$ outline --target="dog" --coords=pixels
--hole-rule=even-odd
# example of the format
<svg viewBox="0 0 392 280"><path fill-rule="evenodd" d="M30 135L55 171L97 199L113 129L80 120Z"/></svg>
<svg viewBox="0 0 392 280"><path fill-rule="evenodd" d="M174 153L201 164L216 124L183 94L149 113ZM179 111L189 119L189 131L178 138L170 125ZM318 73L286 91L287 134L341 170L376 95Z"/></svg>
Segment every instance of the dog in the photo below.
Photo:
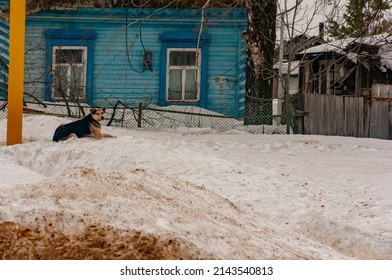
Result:
<svg viewBox="0 0 392 280"><path fill-rule="evenodd" d="M92 137L96 139L100 139L106 137L114 137L109 134L105 134L101 133L101 122L104 118L105 108L101 107L99 108L92 108L90 114L79 120L66 124L61 125L56 129L53 137L53 141L57 141L55 142L66 140L71 137L75 136L79 138L86 137Z"/></svg>

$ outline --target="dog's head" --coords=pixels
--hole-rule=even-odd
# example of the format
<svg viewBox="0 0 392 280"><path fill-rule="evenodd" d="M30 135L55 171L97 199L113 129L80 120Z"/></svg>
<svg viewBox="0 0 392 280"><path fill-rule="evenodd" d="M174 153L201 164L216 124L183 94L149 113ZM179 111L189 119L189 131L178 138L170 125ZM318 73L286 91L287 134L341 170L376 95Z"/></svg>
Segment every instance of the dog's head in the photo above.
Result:
<svg viewBox="0 0 392 280"><path fill-rule="evenodd" d="M91 111L92 118L97 121L102 121L104 119L105 109L104 107L100 107L98 108L92 108Z"/></svg>

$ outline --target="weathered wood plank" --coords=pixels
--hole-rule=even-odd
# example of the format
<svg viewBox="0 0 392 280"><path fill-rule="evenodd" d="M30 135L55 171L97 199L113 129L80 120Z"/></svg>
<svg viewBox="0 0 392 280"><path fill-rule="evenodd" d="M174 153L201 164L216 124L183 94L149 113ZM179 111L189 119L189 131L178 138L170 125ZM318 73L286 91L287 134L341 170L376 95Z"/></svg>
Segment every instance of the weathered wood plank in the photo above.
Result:
<svg viewBox="0 0 392 280"><path fill-rule="evenodd" d="M356 97L358 98L352 98L351 102L352 118L352 130L353 128L352 135L354 137L358 137L359 117L359 109L358 104L361 97Z"/></svg>
<svg viewBox="0 0 392 280"><path fill-rule="evenodd" d="M388 139L389 117L389 103L385 102L373 102L371 106L371 110L370 133L370 138Z"/></svg>
<svg viewBox="0 0 392 280"><path fill-rule="evenodd" d="M306 134L310 134L309 132L309 128L310 122L309 115L310 105L309 107L310 99L311 97L306 94L304 94L305 98L304 96L304 122L303 133Z"/></svg>
<svg viewBox="0 0 392 280"><path fill-rule="evenodd" d="M304 107L305 112L304 121L304 134L312 134L312 120L314 108L313 101L313 94L305 94Z"/></svg>
<svg viewBox="0 0 392 280"><path fill-rule="evenodd" d="M349 96L345 96L344 99L344 128L343 135L346 136L351 136L351 121L350 102L350 98Z"/></svg>
<svg viewBox="0 0 392 280"><path fill-rule="evenodd" d="M316 95L310 95L310 99L309 118L310 123L309 127L310 131L310 134L316 134L317 122L317 117L316 112L317 110Z"/></svg>
<svg viewBox="0 0 392 280"><path fill-rule="evenodd" d="M388 121L388 139L392 140L392 102L389 103Z"/></svg>
<svg viewBox="0 0 392 280"><path fill-rule="evenodd" d="M333 102L333 97L331 94L326 100L325 106L326 112L326 117L325 115L326 121L326 135L333 135L334 120L332 104Z"/></svg>
<svg viewBox="0 0 392 280"><path fill-rule="evenodd" d="M325 135L324 129L325 127L325 122L324 124L325 116L325 95L319 95L317 96L319 101L318 104L318 108L319 108L317 117L318 119L317 135Z"/></svg>
<svg viewBox="0 0 392 280"><path fill-rule="evenodd" d="M357 137L363 138L364 136L364 99L363 97L360 97L357 99L358 103L357 102L358 110L358 126Z"/></svg>
<svg viewBox="0 0 392 280"><path fill-rule="evenodd" d="M335 96L334 100L335 106L335 121L334 119L335 131L336 135L340 135L341 136L345 134L343 134L345 118L344 117L344 97L342 96Z"/></svg>
<svg viewBox="0 0 392 280"><path fill-rule="evenodd" d="M392 98L392 85L386 84L376 84L372 86L372 97L377 98Z"/></svg>
<svg viewBox="0 0 392 280"><path fill-rule="evenodd" d="M380 117L380 123L381 127L379 128L380 130L380 139L388 139L389 133L389 111L390 107L388 102L380 102L380 114L379 119Z"/></svg>

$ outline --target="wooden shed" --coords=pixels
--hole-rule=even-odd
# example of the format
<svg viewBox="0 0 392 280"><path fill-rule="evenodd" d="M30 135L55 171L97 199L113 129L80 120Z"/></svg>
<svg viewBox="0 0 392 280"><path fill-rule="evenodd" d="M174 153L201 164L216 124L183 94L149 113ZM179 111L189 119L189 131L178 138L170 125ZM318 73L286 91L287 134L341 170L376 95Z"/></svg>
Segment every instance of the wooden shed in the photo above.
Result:
<svg viewBox="0 0 392 280"><path fill-rule="evenodd" d="M392 139L392 43L390 34L382 34L363 38L349 38L336 41L308 49L300 54L302 58L300 72L300 90L304 98L303 111L305 112L303 130L304 134L338 135L370 138Z"/></svg>
<svg viewBox="0 0 392 280"><path fill-rule="evenodd" d="M373 84L392 84L392 65L391 61L392 47L391 34L381 34L362 38L347 38L330 42L307 49L297 55L297 59L301 59L300 72L300 91L303 93L315 93L331 95L351 95L362 96L371 94L371 89Z"/></svg>
<svg viewBox="0 0 392 280"><path fill-rule="evenodd" d="M39 99L50 102L62 102L66 99L84 102L92 106L111 106L118 100L131 106L140 102L162 106L171 105L187 105L196 106L231 116L241 116L244 110L245 94L245 64L246 46L241 34L247 27L247 18L246 9L241 8L185 9L123 8L102 8L81 7L68 9L43 10L28 14L26 19L25 62L25 92ZM3 19L0 28L6 38L7 20ZM0 1L1 8L4 10L8 1Z"/></svg>

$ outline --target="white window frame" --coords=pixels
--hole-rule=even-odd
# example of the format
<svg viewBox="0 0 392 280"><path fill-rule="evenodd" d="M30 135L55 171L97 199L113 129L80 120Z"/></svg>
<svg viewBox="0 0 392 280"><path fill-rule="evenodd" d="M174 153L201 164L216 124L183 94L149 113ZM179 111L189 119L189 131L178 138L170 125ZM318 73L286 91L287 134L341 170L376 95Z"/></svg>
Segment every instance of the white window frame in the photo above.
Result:
<svg viewBox="0 0 392 280"><path fill-rule="evenodd" d="M166 80L166 102L187 102L192 103L200 101L200 89L201 67L201 48L167 48L167 57ZM170 55L171 51L179 52L184 51L196 51L197 65L190 66L170 66ZM182 99L178 100L169 99L169 80L170 70L182 70L182 79L181 83L182 87L182 95L181 93ZM197 87L196 99L185 99L186 74L186 70L197 70L197 77L196 81Z"/></svg>
<svg viewBox="0 0 392 280"><path fill-rule="evenodd" d="M71 74L71 67L82 67L82 94L79 99L86 100L86 90L87 72L88 50L88 46L59 46L53 46L52 51L52 70L56 69L56 66L68 66L67 77L67 88L65 94L68 99L72 95L70 94L72 89L70 84ZM68 63L56 63L56 51L60 49L61 50L82 50L82 63L74 63L73 66ZM56 88L55 90L54 85L52 82L52 88L51 95L53 100L62 100L62 97L55 96Z"/></svg>

